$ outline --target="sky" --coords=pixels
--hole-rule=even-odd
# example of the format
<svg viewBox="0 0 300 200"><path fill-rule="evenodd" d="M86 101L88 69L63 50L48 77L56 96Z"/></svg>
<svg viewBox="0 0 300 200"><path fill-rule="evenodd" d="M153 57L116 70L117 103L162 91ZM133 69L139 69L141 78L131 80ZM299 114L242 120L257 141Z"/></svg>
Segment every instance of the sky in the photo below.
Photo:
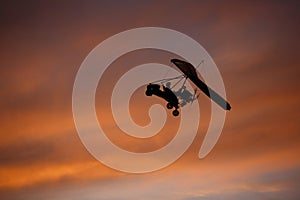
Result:
<svg viewBox="0 0 300 200"><path fill-rule="evenodd" d="M0 52L0 96L0 127L0 199L7 199L171 199L180 200L209 199L299 199L300 173L300 123L300 106L299 81L300 69L299 52L300 18L298 1L124 1L2 1L0 9L1 41ZM82 143L75 128L72 112L72 92L76 74L82 62L93 48L109 37L123 31L139 27L163 27L179 31L193 38L203 46L214 60L222 76L226 90L227 98L233 108L227 114L224 128L221 137L209 155L203 159L198 159L198 152L204 138L210 119L210 101L203 95L198 96L201 110L200 123L195 140L183 156L170 166L154 172L143 174L130 174L114 170L97 161L87 150ZM180 119L168 115L166 126L157 136L144 140L128 137L118 129L112 117L108 97L114 84L122 74L137 64L153 62L168 64L173 55L167 52L155 50L140 50L121 57L112 64L99 84L96 96L97 117L113 142L123 148L135 152L146 152L161 148L173 138ZM131 114L136 123L144 125L150 122L147 112L152 103L166 103L158 98L147 98L144 94L145 88L141 87L135 93L130 104Z"/></svg>

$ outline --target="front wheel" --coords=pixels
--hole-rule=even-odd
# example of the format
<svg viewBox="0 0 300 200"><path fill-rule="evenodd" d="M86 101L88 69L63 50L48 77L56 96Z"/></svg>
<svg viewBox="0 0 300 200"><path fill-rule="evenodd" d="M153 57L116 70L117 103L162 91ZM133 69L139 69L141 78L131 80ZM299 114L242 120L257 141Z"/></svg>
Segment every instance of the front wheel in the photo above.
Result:
<svg viewBox="0 0 300 200"><path fill-rule="evenodd" d="M169 109L172 109L173 107L174 106L170 103L167 103L167 106L165 106Z"/></svg>
<svg viewBox="0 0 300 200"><path fill-rule="evenodd" d="M175 117L179 115L179 111L178 110L174 110L172 113L174 117L175 115Z"/></svg>

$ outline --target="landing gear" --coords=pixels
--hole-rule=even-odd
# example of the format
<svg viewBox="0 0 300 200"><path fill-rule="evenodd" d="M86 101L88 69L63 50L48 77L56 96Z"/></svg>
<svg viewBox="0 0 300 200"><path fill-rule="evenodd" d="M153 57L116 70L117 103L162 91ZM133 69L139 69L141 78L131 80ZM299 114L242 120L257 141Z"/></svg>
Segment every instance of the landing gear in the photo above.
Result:
<svg viewBox="0 0 300 200"><path fill-rule="evenodd" d="M179 115L179 111L178 110L174 110L172 113L174 117L175 115L175 117Z"/></svg>
<svg viewBox="0 0 300 200"><path fill-rule="evenodd" d="M170 103L167 103L167 106L165 106L169 109L172 109L173 107L174 106Z"/></svg>

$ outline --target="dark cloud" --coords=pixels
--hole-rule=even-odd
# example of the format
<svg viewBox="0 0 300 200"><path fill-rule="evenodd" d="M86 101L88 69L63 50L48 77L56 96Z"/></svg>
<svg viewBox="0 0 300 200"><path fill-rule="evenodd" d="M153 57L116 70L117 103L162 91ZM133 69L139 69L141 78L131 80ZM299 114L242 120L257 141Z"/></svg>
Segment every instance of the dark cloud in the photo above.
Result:
<svg viewBox="0 0 300 200"><path fill-rule="evenodd" d="M0 150L1 152L0 158L0 162L2 167L4 166L11 165L11 166L25 164L25 165L32 164L33 164L38 161L43 160L49 157L49 155L53 154L54 150L54 145L44 140L43 141L25 142L16 143L8 147L4 146L2 146Z"/></svg>
<svg viewBox="0 0 300 200"><path fill-rule="evenodd" d="M61 133L60 135L45 137L41 139L35 139L29 134L30 139L23 139L16 142L12 144L6 145L2 145L0 148L1 155L0 156L0 161L1 167L11 167L20 166L48 164L50 165L60 163L66 163L74 161L76 162L80 162L88 161L90 157L83 147L77 135L73 132L69 132L65 133ZM34 134L42 134L37 132Z"/></svg>

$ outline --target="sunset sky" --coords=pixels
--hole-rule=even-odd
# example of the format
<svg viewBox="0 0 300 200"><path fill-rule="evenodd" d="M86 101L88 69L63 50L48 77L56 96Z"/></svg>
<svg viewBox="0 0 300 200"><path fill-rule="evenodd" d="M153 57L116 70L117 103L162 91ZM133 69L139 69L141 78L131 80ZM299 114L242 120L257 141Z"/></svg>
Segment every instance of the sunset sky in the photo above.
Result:
<svg viewBox="0 0 300 200"><path fill-rule="evenodd" d="M214 199L300 199L300 77L300 5L299 1L157 1L99 1L2 1L0 8L1 41L0 118L0 199L56 199L60 200L67 199L146 199L179 200ZM224 129L218 142L210 154L203 159L198 159L198 153L208 127L210 116L210 101L203 95L198 96L201 109L200 125L194 142L185 154L172 165L161 170L144 174L128 174L111 169L98 161L86 150L79 137L74 124L72 112L72 92L76 74L82 62L92 49L104 40L120 32L137 27L164 27L184 33L196 40L204 47L216 63L223 78L227 97L233 109L227 113ZM118 129L112 117L108 97L116 81L122 74L138 64L154 62L170 65L169 59L174 57L171 53L148 49L129 53L121 57L112 64L99 84L96 96L96 108L98 118L111 141L124 149L135 152L146 152L161 148L173 138L180 120L169 115L166 126L158 136L147 139L137 139L127 136ZM130 105L133 119L140 125L149 124L148 109L152 103L166 103L158 98L149 98L144 95L144 86L135 92Z"/></svg>

